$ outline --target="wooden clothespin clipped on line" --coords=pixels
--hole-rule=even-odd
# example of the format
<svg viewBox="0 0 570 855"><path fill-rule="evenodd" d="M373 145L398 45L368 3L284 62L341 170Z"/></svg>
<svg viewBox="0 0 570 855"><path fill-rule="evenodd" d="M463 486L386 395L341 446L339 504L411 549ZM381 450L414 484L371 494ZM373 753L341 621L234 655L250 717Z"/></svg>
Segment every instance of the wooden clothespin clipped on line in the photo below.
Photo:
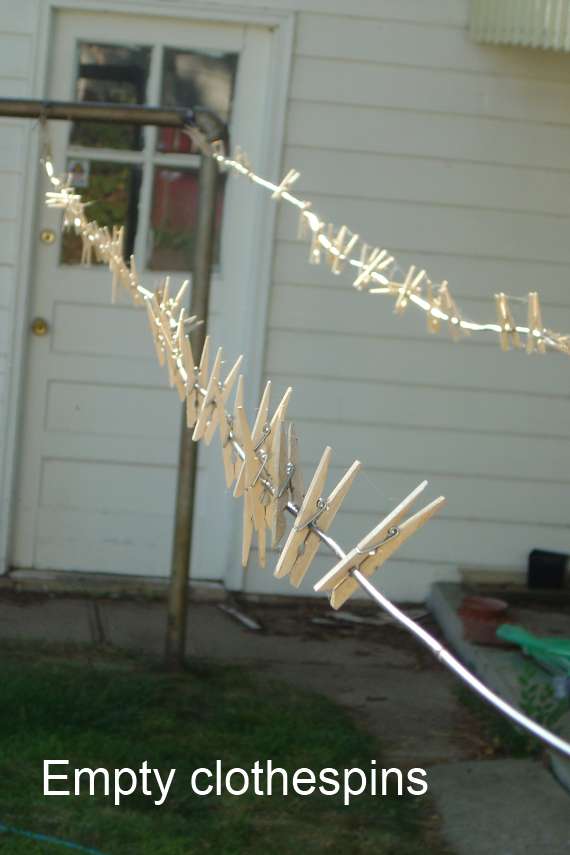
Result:
<svg viewBox="0 0 570 855"><path fill-rule="evenodd" d="M521 340L509 304L507 296L502 292L495 295L498 324L501 328L500 334L500 343L502 351L508 351L512 345L516 348L521 348Z"/></svg>
<svg viewBox="0 0 570 855"><path fill-rule="evenodd" d="M298 441L293 424L289 423L286 436L284 424L280 422L276 426L273 440L271 456L268 465L269 474L275 491L272 499L266 510L266 519L267 525L271 532L271 543L273 547L277 546L285 534L286 528L285 512L290 500L297 509L301 506L304 496L303 478L300 467Z"/></svg>
<svg viewBox="0 0 570 855"><path fill-rule="evenodd" d="M359 235L351 233L345 224L339 228L338 232L334 236L334 225L329 222L327 234L327 238L329 245L328 250L328 254L331 272L337 275L341 273L344 263L350 256L351 251L359 240Z"/></svg>
<svg viewBox="0 0 570 855"><path fill-rule="evenodd" d="M351 575L352 570L357 569L368 578L444 505L445 497L439 497L409 518L404 520L406 514L413 503L427 485L426 480L417 487L386 517L341 560L323 577L314 586L315 591L331 591L331 606L337 610L354 592L358 587L358 583Z"/></svg>
<svg viewBox="0 0 570 855"><path fill-rule="evenodd" d="M528 296L528 326L529 330L527 338L526 350L529 355L536 349L540 354L545 354L546 350L546 344L544 340L544 330L538 292L530 292Z"/></svg>
<svg viewBox="0 0 570 855"><path fill-rule="evenodd" d="M297 181L301 173L294 169L290 169L272 194L271 198L275 200L281 199L284 193L289 192L293 184Z"/></svg>
<svg viewBox="0 0 570 855"><path fill-rule="evenodd" d="M218 348L200 411L193 432L193 440L198 441L202 439L209 445L217 428L225 418L225 405L236 381L243 357L240 355L228 373L224 382L220 376L222 364L222 348Z"/></svg>
<svg viewBox="0 0 570 855"><path fill-rule="evenodd" d="M370 249L366 244L363 244L361 252L360 263L360 269L353 283L353 287L358 290L362 290L368 286L374 276L378 277L382 271L391 265L394 260L394 258L388 254L386 250L381 250L377 248Z"/></svg>
<svg viewBox="0 0 570 855"><path fill-rule="evenodd" d="M401 314L407 307L411 296L419 292L421 287L421 284L426 274L425 270L416 271L416 267L411 265L406 275L404 282L399 286L397 299L395 305L394 310L396 314Z"/></svg>
<svg viewBox="0 0 570 855"><path fill-rule="evenodd" d="M323 533L329 529L361 466L360 461L355 461L326 500L323 495L329 467L332 449L328 446L324 452L307 491L299 512L279 557L274 574L277 579L288 575L293 586L298 587L306 574L318 550L320 543L319 537L311 526L316 524Z"/></svg>

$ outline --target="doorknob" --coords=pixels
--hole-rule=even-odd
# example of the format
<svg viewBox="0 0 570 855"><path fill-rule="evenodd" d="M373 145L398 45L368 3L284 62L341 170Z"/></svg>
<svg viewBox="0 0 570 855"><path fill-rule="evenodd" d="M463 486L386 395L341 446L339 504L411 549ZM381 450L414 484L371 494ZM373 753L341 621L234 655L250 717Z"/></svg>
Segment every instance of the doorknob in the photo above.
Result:
<svg viewBox="0 0 570 855"><path fill-rule="evenodd" d="M31 324L31 329L32 333L36 336L41 337L46 335L49 329L49 324L45 319L40 317L35 317Z"/></svg>

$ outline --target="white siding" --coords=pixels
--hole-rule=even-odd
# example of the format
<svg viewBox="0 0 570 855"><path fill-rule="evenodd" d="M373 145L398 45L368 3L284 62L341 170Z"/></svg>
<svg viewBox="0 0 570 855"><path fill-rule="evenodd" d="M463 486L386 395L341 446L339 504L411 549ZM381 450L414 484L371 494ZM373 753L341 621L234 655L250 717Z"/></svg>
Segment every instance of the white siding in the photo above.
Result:
<svg viewBox="0 0 570 855"><path fill-rule="evenodd" d="M494 291L522 295L536 287L541 292L546 323L559 330L570 331L570 55L474 44L467 37L468 0L353 0L349 7L337 0L265 0L266 10L297 11L295 47L282 165L301 169L300 189L323 215L396 252L403 267L412 261L428 268L434 280L447 278L469 317L492 319ZM449 501L444 513L408 543L383 572L387 592L402 599L422 599L434 578L454 578L460 565L523 569L528 551L534 547L570 550L569 362L564 357L528 358L522 354L502 354L493 338L480 335L454 346L445 335L428 337L422 317L412 310L401 318L393 317L389 300L354 293L348 276L332 277L326 269L307 265L307 248L295 239L296 220L285 208L279 214L266 342L265 374L275 381L276 395L291 381L295 389L290 410L298 425L306 480L327 443L334 449L332 478L358 457L366 466L332 531L345 546L351 545L424 476L430 479L431 496L445 492ZM11 203L22 185L25 139L21 125L4 121L0 125L0 410L5 419L2 381L6 376L19 240L25 229ZM36 3L0 1L0 94L29 94ZM275 594L292 590L251 564L245 588ZM136 404L136 389L118 410L119 434ZM318 572L331 566L323 556L300 591L308 594ZM224 8L258 9L257 0L226 0ZM190 0L162 4L169 14L192 7ZM47 544L59 526L56 510L43 535ZM46 416L59 422L66 418L63 405ZM135 482L126 484L124 501L137 492ZM144 12L145 0L122 3ZM79 427L69 413L70 438ZM146 523L134 513L133 530ZM57 507L57 496L47 496L47 505Z"/></svg>
<svg viewBox="0 0 570 855"><path fill-rule="evenodd" d="M468 0L449 5L442 18L442 4L428 2L406 15L413 4L378 4L368 17L303 13L299 14L283 166L301 169L300 190L328 220L348 224L370 241L395 251L402 267L411 262L427 267L435 280L446 277L469 318L492 320L494 291L523 295L532 288L540 289L546 322L556 329L570 330L570 194L570 56L520 49L481 47L470 42L466 30ZM524 570L527 552L534 547L570 550L569 365L564 357L528 358L523 354L502 354L495 339L481 334L459 344L426 334L424 317L413 311L396 319L389 299L355 294L348 275L337 276L306 264L307 249L295 240L296 219L283 208L279 218L265 372L281 384L293 382L295 389L291 411L298 424L307 475L327 442L334 447L337 479L355 457L364 461L365 471L333 529L343 543L350 546L425 475L433 495L444 493L449 499L445 511L402 549L383 573L387 591L401 599L423 597L434 578L453 578L461 565ZM248 586L271 591L271 583L252 570Z"/></svg>
<svg viewBox="0 0 570 855"><path fill-rule="evenodd" d="M0 549L7 539L6 523L9 518L10 486L9 475L12 452L6 444L8 423L11 414L8 409L11 402L10 385L14 379L13 343L12 338L15 315L16 289L22 281L19 277L21 266L21 247L25 246L29 233L25 230L22 215L22 201L25 190L26 154L30 128L29 123L4 119L0 121ZM34 46L37 35L37 17L39 8L36 0L21 0L17 3L0 0L0 97L31 97L34 68ZM5 556L0 553L0 573L4 568Z"/></svg>

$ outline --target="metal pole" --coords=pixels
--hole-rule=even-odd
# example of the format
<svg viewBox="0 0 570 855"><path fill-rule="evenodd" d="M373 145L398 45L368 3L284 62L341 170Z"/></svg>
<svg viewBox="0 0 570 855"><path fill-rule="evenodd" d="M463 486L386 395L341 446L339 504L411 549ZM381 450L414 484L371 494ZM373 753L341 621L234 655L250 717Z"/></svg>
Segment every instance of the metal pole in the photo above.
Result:
<svg viewBox="0 0 570 855"><path fill-rule="evenodd" d="M92 121L146 125L153 125L163 127L185 127L193 117L193 110L186 108L166 108L96 102L69 102L0 98L0 117L31 118L42 118L47 120Z"/></svg>
<svg viewBox="0 0 570 855"><path fill-rule="evenodd" d="M192 439L192 430L187 428L185 410L183 406L179 449L177 489L171 569L168 599L168 618L165 645L165 666L171 670L180 670L183 666L185 657L189 570L193 538L193 519L198 452L198 445ZM216 201L219 182L219 168L214 158L202 154L199 176L199 194L197 227L191 295L190 314L198 316L204 323L192 332L192 352L199 355L203 348L207 325L215 232ZM199 123L209 139L225 137L225 128L217 118L209 114L200 116Z"/></svg>

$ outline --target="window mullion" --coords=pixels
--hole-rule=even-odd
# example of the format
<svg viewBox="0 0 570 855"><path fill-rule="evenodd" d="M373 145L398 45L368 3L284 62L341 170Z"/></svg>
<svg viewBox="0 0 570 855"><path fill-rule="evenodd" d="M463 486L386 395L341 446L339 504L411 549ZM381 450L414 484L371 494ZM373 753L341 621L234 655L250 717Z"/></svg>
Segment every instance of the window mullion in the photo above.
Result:
<svg viewBox="0 0 570 855"><path fill-rule="evenodd" d="M143 170L141 190L139 205L139 213L137 233L135 244L135 253L140 271L146 267L148 253L148 240L150 224L154 178L154 155L156 148L157 128L153 126L147 126L145 130L143 156ZM160 90L163 49L162 44L158 44L153 48L147 87L148 98L147 103L158 106L160 102L159 94Z"/></svg>

